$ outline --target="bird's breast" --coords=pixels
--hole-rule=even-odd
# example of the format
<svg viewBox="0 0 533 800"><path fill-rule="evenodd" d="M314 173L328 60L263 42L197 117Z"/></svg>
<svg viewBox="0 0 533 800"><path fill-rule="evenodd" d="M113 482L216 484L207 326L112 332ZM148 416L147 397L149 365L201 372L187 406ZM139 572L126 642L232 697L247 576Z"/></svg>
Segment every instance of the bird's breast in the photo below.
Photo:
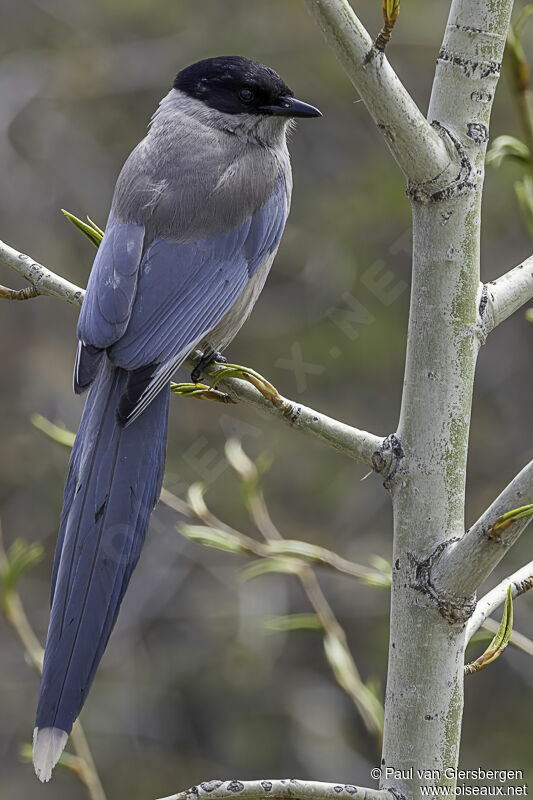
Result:
<svg viewBox="0 0 533 800"><path fill-rule="evenodd" d="M268 253L262 263L239 296L214 329L208 333L200 345L200 349L204 350L209 346L216 350L224 350L231 342L249 316L262 290L277 252Z"/></svg>

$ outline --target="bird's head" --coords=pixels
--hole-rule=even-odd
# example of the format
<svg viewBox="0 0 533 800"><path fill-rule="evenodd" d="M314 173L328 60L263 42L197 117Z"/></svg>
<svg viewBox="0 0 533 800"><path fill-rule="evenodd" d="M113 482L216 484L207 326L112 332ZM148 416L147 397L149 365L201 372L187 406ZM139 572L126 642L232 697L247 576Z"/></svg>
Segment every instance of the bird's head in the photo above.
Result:
<svg viewBox="0 0 533 800"><path fill-rule="evenodd" d="M239 56L223 56L207 59L197 62L179 72L173 84L174 88L187 96L224 115L235 117L247 118L251 123L260 121L266 118L276 118L281 125L293 118L309 118L322 116L320 111L313 106L296 99L293 92L273 69L255 61Z"/></svg>

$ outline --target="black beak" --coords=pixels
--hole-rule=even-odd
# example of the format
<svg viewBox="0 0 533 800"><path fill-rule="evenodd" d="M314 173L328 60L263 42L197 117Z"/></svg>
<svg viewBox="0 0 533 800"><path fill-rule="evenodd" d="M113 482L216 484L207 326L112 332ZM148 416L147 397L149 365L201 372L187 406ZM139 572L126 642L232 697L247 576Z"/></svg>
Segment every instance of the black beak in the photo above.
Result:
<svg viewBox="0 0 533 800"><path fill-rule="evenodd" d="M296 99L292 97L287 96L280 99L279 104L268 106L264 106L260 108L261 112L279 116L308 118L317 117L321 117L322 113L315 107L302 101Z"/></svg>

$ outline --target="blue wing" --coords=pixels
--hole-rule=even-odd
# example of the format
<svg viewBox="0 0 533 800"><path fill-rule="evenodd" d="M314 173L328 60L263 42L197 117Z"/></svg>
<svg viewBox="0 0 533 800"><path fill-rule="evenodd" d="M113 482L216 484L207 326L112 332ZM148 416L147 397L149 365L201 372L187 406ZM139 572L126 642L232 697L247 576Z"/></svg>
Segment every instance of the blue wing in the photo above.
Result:
<svg viewBox="0 0 533 800"><path fill-rule="evenodd" d="M120 223L110 215L103 239L99 247L91 272L78 323L78 335L79 343L74 373L74 388L76 392L82 391L90 385L96 376L103 351L119 339L124 333L128 325L136 293L140 265L142 257L145 231L144 226L130 222Z"/></svg>
<svg viewBox="0 0 533 800"><path fill-rule="evenodd" d="M284 177L281 173L274 190L268 201L238 227L194 241L157 238L144 247L145 227L131 222L121 224L111 216L92 269L78 325L79 346L74 379L75 390L82 391L91 383L98 370L104 349L113 363L129 371L131 376L120 411L123 422L131 423L151 401L192 349L217 325L236 300L263 262L278 247L288 212L287 191Z"/></svg>
<svg viewBox="0 0 533 800"><path fill-rule="evenodd" d="M239 296L262 263L278 247L288 212L285 180L281 175L274 192L266 203L239 227L195 241L173 241L157 237L146 249L141 262L136 295L126 331L107 351L115 364L141 376L127 403L127 413L121 414L123 421L131 423L167 382L174 371L198 342L217 325Z"/></svg>

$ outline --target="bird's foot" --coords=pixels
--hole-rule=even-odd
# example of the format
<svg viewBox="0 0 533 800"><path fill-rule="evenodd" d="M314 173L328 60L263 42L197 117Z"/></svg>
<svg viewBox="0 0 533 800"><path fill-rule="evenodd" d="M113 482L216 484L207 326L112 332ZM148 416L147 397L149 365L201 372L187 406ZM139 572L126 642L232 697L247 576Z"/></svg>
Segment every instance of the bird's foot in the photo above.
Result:
<svg viewBox="0 0 533 800"><path fill-rule="evenodd" d="M218 402L233 403L238 402L225 392L215 388L222 380L235 378L249 382L261 393L263 397L284 415L290 419L294 416L295 410L294 404L284 399L273 384L256 371L248 367L229 363L226 358L212 348L207 348L191 373L191 380L195 383L171 383L171 391L182 396L213 400ZM198 382L203 373L207 373L211 379L209 386Z"/></svg>
<svg viewBox="0 0 533 800"><path fill-rule="evenodd" d="M222 354L211 347L207 347L204 351L200 359L194 368L191 373L191 380L196 384L199 382L205 370L216 362L224 364L227 363L227 359Z"/></svg>

